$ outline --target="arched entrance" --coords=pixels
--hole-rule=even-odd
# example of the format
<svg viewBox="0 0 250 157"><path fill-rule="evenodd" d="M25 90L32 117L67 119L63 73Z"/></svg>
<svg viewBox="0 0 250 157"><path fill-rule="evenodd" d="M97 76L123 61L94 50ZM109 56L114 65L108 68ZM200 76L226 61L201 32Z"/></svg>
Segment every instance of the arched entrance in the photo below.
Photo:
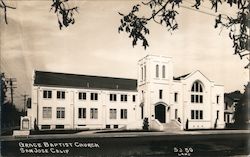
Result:
<svg viewBox="0 0 250 157"><path fill-rule="evenodd" d="M159 104L155 106L155 119L159 120L159 122L164 123L166 123L166 106L162 104Z"/></svg>

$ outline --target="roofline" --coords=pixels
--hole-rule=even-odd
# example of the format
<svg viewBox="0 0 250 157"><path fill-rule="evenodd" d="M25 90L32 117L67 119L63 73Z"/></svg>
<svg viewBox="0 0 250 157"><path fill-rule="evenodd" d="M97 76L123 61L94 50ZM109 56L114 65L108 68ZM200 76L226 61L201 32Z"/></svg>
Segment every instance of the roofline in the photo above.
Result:
<svg viewBox="0 0 250 157"><path fill-rule="evenodd" d="M119 91L134 92L138 92L138 90L125 90L117 89L103 88L90 88L92 87L88 88L84 87L68 86L63 86L59 85L61 86L57 85L59 86L55 85L51 85L37 84L33 84L33 86L40 87L48 87L63 88L68 88L83 89L96 90L100 90L115 91Z"/></svg>
<svg viewBox="0 0 250 157"><path fill-rule="evenodd" d="M35 72L43 72L48 73L61 74L72 75L83 76L98 77L107 78L120 79L133 80L137 81L137 79L129 78L115 77L104 76L98 75L90 75L82 74L68 73L58 72L48 71L34 70L34 75L35 77Z"/></svg>
<svg viewBox="0 0 250 157"><path fill-rule="evenodd" d="M146 58L151 56L154 57L168 58L172 59L172 57L168 57L161 55L153 55L149 54L139 60L137 61L139 62Z"/></svg>
<svg viewBox="0 0 250 157"><path fill-rule="evenodd" d="M180 80L184 80L188 78L189 77L190 77L197 72L201 73L209 82L215 82L213 81L212 81L205 76L200 70L197 70L191 73L185 77Z"/></svg>

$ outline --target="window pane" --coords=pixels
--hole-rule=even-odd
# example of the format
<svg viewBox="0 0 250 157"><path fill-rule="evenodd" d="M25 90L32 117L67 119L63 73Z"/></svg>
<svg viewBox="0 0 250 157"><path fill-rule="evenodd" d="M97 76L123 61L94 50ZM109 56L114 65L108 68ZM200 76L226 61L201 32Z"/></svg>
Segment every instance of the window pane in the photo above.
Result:
<svg viewBox="0 0 250 157"><path fill-rule="evenodd" d="M197 109L195 112L195 119L199 119L199 111Z"/></svg>
<svg viewBox="0 0 250 157"><path fill-rule="evenodd" d="M191 110L191 119L194 119L194 110Z"/></svg>
<svg viewBox="0 0 250 157"><path fill-rule="evenodd" d="M194 95L191 95L191 102L194 103Z"/></svg>
<svg viewBox="0 0 250 157"><path fill-rule="evenodd" d="M159 75L159 65L156 65L156 76L158 79Z"/></svg>
<svg viewBox="0 0 250 157"><path fill-rule="evenodd" d="M203 119L203 112L204 111L200 110L200 119Z"/></svg>

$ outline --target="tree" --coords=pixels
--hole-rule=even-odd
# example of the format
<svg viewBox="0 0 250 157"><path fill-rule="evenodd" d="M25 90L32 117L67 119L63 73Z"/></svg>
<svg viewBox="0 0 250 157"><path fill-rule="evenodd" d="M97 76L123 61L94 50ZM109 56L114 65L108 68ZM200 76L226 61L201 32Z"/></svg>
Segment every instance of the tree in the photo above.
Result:
<svg viewBox="0 0 250 157"><path fill-rule="evenodd" d="M147 24L151 21L166 27L168 32L172 32L178 29L178 25L176 17L179 13L178 10L183 2L183 0L144 0L141 4L137 4L133 6L132 10L127 14L118 13L122 16L118 30L119 33L123 31L129 34L129 38L132 38L132 46L137 45L138 41L142 41L142 46L146 49L149 45L146 36L149 35L150 31ZM249 0L224 0L223 2L220 0L210 0L212 10L217 13L219 6L226 2L231 8L236 5L237 9L236 17L233 17L226 15L219 14L215 20L215 29L219 26L229 29L229 37L233 42L234 54L239 55L241 59L249 54L249 45L248 47L249 39L249 6ZM142 7L150 9L150 14L147 18L145 15L139 15L140 10ZM194 5L190 6L198 10L204 1L200 0L193 0Z"/></svg>
<svg viewBox="0 0 250 157"><path fill-rule="evenodd" d="M70 1L68 0L52 0L52 3L50 11L53 10L54 10L54 12L57 16L57 20L59 25L60 31L64 25L64 27L68 27L70 24L74 24L75 22L74 13L79 11L77 6L73 7L70 7L68 3ZM0 8L2 8L4 12L5 22L7 24L8 24L7 15L7 9L15 9L17 8L8 5L3 1L5 0L0 0Z"/></svg>

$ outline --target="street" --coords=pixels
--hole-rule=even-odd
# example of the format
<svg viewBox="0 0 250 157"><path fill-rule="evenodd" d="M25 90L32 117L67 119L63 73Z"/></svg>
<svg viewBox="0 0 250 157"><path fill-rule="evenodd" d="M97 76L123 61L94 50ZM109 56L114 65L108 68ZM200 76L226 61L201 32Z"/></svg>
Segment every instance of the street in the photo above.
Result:
<svg viewBox="0 0 250 157"><path fill-rule="evenodd" d="M121 135L117 134L105 136L101 134L97 136L82 136L62 135L66 138L61 137L59 138L53 138L53 136L48 136L41 138L26 138L2 141L1 150L3 156L80 156L102 156L106 157L119 156L168 156L172 157L177 156L225 156L248 155L249 133L219 134L178 134L167 134L156 133L150 136L145 134L138 136L132 136L128 134Z"/></svg>

